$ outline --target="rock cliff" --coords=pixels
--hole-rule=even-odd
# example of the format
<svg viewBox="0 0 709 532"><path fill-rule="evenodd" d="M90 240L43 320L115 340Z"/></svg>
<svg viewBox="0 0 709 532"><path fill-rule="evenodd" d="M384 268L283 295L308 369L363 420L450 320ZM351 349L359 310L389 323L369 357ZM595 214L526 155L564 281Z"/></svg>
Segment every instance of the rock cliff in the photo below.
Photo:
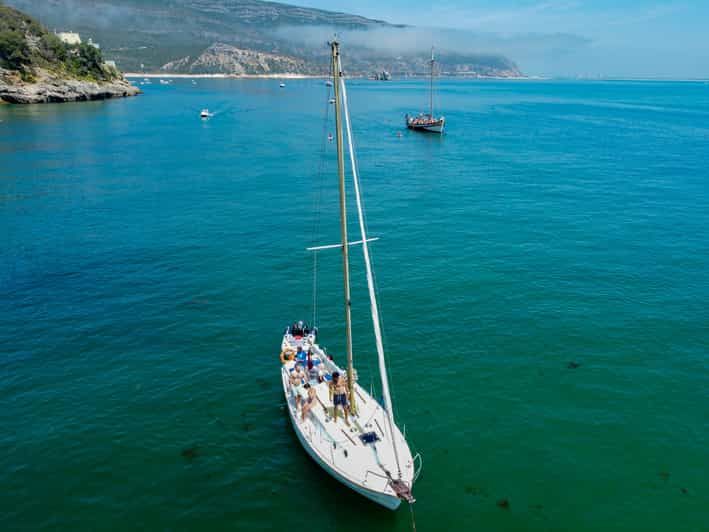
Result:
<svg viewBox="0 0 709 532"><path fill-rule="evenodd" d="M66 78L42 69L36 69L32 82L23 81L19 73L0 68L0 101L19 104L49 103L98 100L138 95L140 91L126 80L119 78L109 81L100 82Z"/></svg>
<svg viewBox="0 0 709 532"><path fill-rule="evenodd" d="M187 57L168 63L160 69L164 72L197 73L242 75L258 75L282 73L296 73L300 74L311 73L303 59L287 56L248 50L221 43L215 43L196 58Z"/></svg>

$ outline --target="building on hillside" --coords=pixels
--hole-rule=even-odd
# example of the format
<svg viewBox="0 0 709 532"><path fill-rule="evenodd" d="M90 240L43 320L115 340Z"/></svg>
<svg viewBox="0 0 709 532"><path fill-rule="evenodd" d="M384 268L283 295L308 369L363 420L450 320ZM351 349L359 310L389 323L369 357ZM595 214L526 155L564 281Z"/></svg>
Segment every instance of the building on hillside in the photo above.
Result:
<svg viewBox="0 0 709 532"><path fill-rule="evenodd" d="M93 42L93 41L90 37L87 44L97 49L100 49L100 45L97 43Z"/></svg>
<svg viewBox="0 0 709 532"><path fill-rule="evenodd" d="M107 60L103 63L107 66L114 69L117 69L117 66L115 61L113 60Z"/></svg>
<svg viewBox="0 0 709 532"><path fill-rule="evenodd" d="M74 32L55 32L58 38L63 42L70 45L78 45L82 42L79 34Z"/></svg>

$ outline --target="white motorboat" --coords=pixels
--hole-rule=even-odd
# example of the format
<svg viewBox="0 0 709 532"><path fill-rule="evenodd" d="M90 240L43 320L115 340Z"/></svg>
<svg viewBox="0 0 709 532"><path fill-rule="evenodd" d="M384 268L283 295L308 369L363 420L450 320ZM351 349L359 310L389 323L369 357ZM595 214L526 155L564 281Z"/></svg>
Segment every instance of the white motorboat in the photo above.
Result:
<svg viewBox="0 0 709 532"><path fill-rule="evenodd" d="M341 368L317 342L318 331L299 322L286 330L281 343L281 379L288 412L295 433L305 450L319 466L344 485L382 506L394 510L404 501L414 503L412 488L421 470L422 461L419 454L413 456L404 434L395 422L370 257L369 243L377 239L367 237L348 107L346 87L343 76L338 43L334 41L331 45L335 100L335 116L340 202L340 221L341 243L308 248L313 253L331 249L340 249L343 255L344 302L347 355L347 365ZM382 393L381 403L358 383L353 361L349 271L349 250L350 246L362 246ZM347 233L346 196L343 129L346 133L360 234L360 240L349 242ZM335 372L346 379L348 392L334 397L329 389ZM336 402L347 402L349 425L342 418L338 420L334 410ZM295 378L293 373L299 363L306 369L304 378ZM308 411L303 416L302 405L308 400Z"/></svg>
<svg viewBox="0 0 709 532"><path fill-rule="evenodd" d="M205 108L200 113L200 117L204 119L209 118L212 116L209 111L209 110Z"/></svg>

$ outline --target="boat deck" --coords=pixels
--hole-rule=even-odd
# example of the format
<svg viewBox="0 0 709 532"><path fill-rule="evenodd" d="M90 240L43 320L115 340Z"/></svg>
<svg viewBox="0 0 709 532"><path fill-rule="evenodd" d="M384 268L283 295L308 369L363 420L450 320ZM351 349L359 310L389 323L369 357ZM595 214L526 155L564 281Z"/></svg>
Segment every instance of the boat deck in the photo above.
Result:
<svg viewBox="0 0 709 532"><path fill-rule="evenodd" d="M334 476L350 487L386 506L397 507L400 501L392 489L390 476L395 479L399 478L387 416L382 406L359 385L355 384L357 415L349 417L350 426L346 425L341 411L336 421L333 417L334 406L330 397L329 384L333 372L337 371L343 376L347 373L326 357L317 345L312 345L312 362L323 381L319 382L318 377L309 379L309 384L316 390L317 404L311 409L303 420L290 385L289 376L297 361L289 361L284 364L282 372L284 389L290 416L297 434L309 454ZM401 478L409 487L413 485L415 464L402 433L395 427L395 437L401 466ZM383 503L378 497L386 499Z"/></svg>

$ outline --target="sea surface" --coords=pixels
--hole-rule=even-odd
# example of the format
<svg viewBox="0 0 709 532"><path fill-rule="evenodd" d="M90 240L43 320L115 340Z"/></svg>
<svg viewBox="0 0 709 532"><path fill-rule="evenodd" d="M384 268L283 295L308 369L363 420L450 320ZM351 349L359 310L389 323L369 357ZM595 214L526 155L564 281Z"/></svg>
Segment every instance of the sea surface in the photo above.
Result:
<svg viewBox="0 0 709 532"><path fill-rule="evenodd" d="M382 239L372 244L397 418L425 465L414 490L416 530L537 531L709 531L709 83L693 82L440 81L436 104L449 122L444 137L405 131L403 114L420 111L427 101L426 81L353 81L349 94L370 234ZM203 80L146 85L141 97L104 102L0 108L0 522L3 530L210 530L410 531L410 509L383 510L333 481L301 450L285 412L278 355L283 328L295 319L317 320L321 343L344 364L340 255L335 249L313 256L305 247L338 242L337 182L328 89L321 80L245 80ZM379 388L361 251L352 248L355 363L363 386ZM204 106L215 114L209 121L198 118Z"/></svg>

